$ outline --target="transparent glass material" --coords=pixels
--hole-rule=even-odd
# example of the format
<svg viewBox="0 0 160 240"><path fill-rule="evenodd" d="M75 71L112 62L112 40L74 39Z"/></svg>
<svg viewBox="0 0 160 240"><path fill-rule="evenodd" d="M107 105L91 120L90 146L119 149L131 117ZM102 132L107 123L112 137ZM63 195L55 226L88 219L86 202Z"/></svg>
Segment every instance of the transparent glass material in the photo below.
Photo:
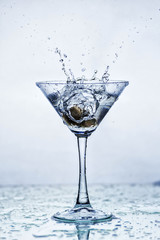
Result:
<svg viewBox="0 0 160 240"><path fill-rule="evenodd" d="M78 150L79 160L79 176L78 193L75 205L72 209L68 209L63 212L54 214L52 218L56 220L65 222L86 223L92 223L101 222L109 220L113 217L111 213L107 213L107 214L100 210L93 209L90 203L87 187L86 168L86 161L87 139L96 129L109 110L118 98L124 89L129 83L126 81L111 81L104 83L99 82L97 83L91 81L71 83L61 82L51 81L53 82L37 82L36 84L41 90L62 119L64 124L76 135L77 139Z"/></svg>

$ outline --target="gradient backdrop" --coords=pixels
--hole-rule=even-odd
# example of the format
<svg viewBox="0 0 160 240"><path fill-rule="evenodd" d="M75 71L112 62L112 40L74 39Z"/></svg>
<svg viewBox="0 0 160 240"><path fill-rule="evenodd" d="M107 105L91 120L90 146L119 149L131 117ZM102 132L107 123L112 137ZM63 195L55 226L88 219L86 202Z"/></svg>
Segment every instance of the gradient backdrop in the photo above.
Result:
<svg viewBox="0 0 160 240"><path fill-rule="evenodd" d="M83 74L88 78L92 76L95 69L99 70L97 76L101 77L107 65L110 65L110 79L122 79L127 80L131 83L125 90L96 131L88 141L87 170L89 183L115 183L152 182L160 179L160 50L160 0L154 0L72 0L0 0L0 7L0 184L38 184L77 183L78 173L78 160L75 136L63 125L62 121L38 88L36 87L35 82L56 79L65 79L58 56L54 53L56 46L68 56L68 64L77 78ZM87 68L82 74L81 68Z"/></svg>

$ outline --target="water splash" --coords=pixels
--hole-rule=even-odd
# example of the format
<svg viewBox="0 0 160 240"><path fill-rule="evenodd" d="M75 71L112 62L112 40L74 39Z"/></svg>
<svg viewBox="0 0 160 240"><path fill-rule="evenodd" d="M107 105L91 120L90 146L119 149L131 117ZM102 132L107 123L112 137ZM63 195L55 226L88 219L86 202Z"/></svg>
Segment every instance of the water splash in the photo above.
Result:
<svg viewBox="0 0 160 240"><path fill-rule="evenodd" d="M69 72L71 76L72 81L75 82L75 78L73 73L71 69L69 69Z"/></svg>
<svg viewBox="0 0 160 240"><path fill-rule="evenodd" d="M109 80L109 75L110 77L109 71L109 67L108 65L103 75L102 74L102 78L103 82L108 82Z"/></svg>
<svg viewBox="0 0 160 240"><path fill-rule="evenodd" d="M67 71L66 65L65 62L66 58L67 60L67 56L66 54L62 54L60 49L56 48L55 51L55 53L59 55L60 60L58 61L60 62L62 66L62 70L67 78L67 83L72 82L79 82L83 83L83 82L88 80L86 78L83 74L81 77L75 78L75 77L70 67ZM94 74L93 75L90 79L91 80L96 80L100 82L102 81L103 82L108 82L109 80L110 73L109 75L108 71L109 73L109 67L108 65L104 73L103 74L101 79L98 79L97 76L98 70L94 70ZM84 73L86 70L86 68L84 67L80 70ZM115 52L115 57L118 58L118 54L116 53ZM83 65L82 61L81 63L80 62L81 66ZM83 53L82 56L85 56Z"/></svg>
<svg viewBox="0 0 160 240"><path fill-rule="evenodd" d="M59 60L62 65L62 70L67 78L67 82L69 82L74 81L75 77L74 79L74 75L72 71L71 70L70 68L67 72L66 67L66 66L64 58L66 59L67 57L66 53L65 55L64 53L62 57L61 49L60 51L57 47L55 50L55 53L59 55L60 60Z"/></svg>

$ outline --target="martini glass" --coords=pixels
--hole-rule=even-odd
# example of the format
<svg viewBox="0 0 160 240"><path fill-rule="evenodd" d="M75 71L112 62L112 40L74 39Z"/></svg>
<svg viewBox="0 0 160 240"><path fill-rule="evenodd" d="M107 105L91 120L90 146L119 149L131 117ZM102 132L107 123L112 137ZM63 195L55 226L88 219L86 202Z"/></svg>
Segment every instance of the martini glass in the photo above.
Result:
<svg viewBox="0 0 160 240"><path fill-rule="evenodd" d="M74 133L77 138L78 149L79 159L79 176L78 193L75 205L72 209L68 209L60 213L59 212L53 215L52 219L63 222L72 223L70 222L79 223L95 223L100 222L112 220L113 216L110 212L107 214L100 210L94 210L90 203L87 187L86 170L86 159L87 139L96 129L109 110L118 98L124 89L129 83L126 81L109 81L105 83L103 82L87 81L67 82L60 82L52 81L50 82L37 82L36 84L41 90L59 115L63 121L64 124Z"/></svg>

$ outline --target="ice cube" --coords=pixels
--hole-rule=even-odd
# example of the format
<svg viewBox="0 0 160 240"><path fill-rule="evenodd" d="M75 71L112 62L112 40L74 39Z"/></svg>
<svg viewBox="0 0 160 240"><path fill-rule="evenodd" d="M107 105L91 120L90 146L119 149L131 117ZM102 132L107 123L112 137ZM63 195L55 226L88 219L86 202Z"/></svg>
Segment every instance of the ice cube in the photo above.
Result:
<svg viewBox="0 0 160 240"><path fill-rule="evenodd" d="M49 101L50 101L53 106L57 105L58 101L60 97L60 96L59 92L54 92L50 94L47 96L47 97Z"/></svg>

